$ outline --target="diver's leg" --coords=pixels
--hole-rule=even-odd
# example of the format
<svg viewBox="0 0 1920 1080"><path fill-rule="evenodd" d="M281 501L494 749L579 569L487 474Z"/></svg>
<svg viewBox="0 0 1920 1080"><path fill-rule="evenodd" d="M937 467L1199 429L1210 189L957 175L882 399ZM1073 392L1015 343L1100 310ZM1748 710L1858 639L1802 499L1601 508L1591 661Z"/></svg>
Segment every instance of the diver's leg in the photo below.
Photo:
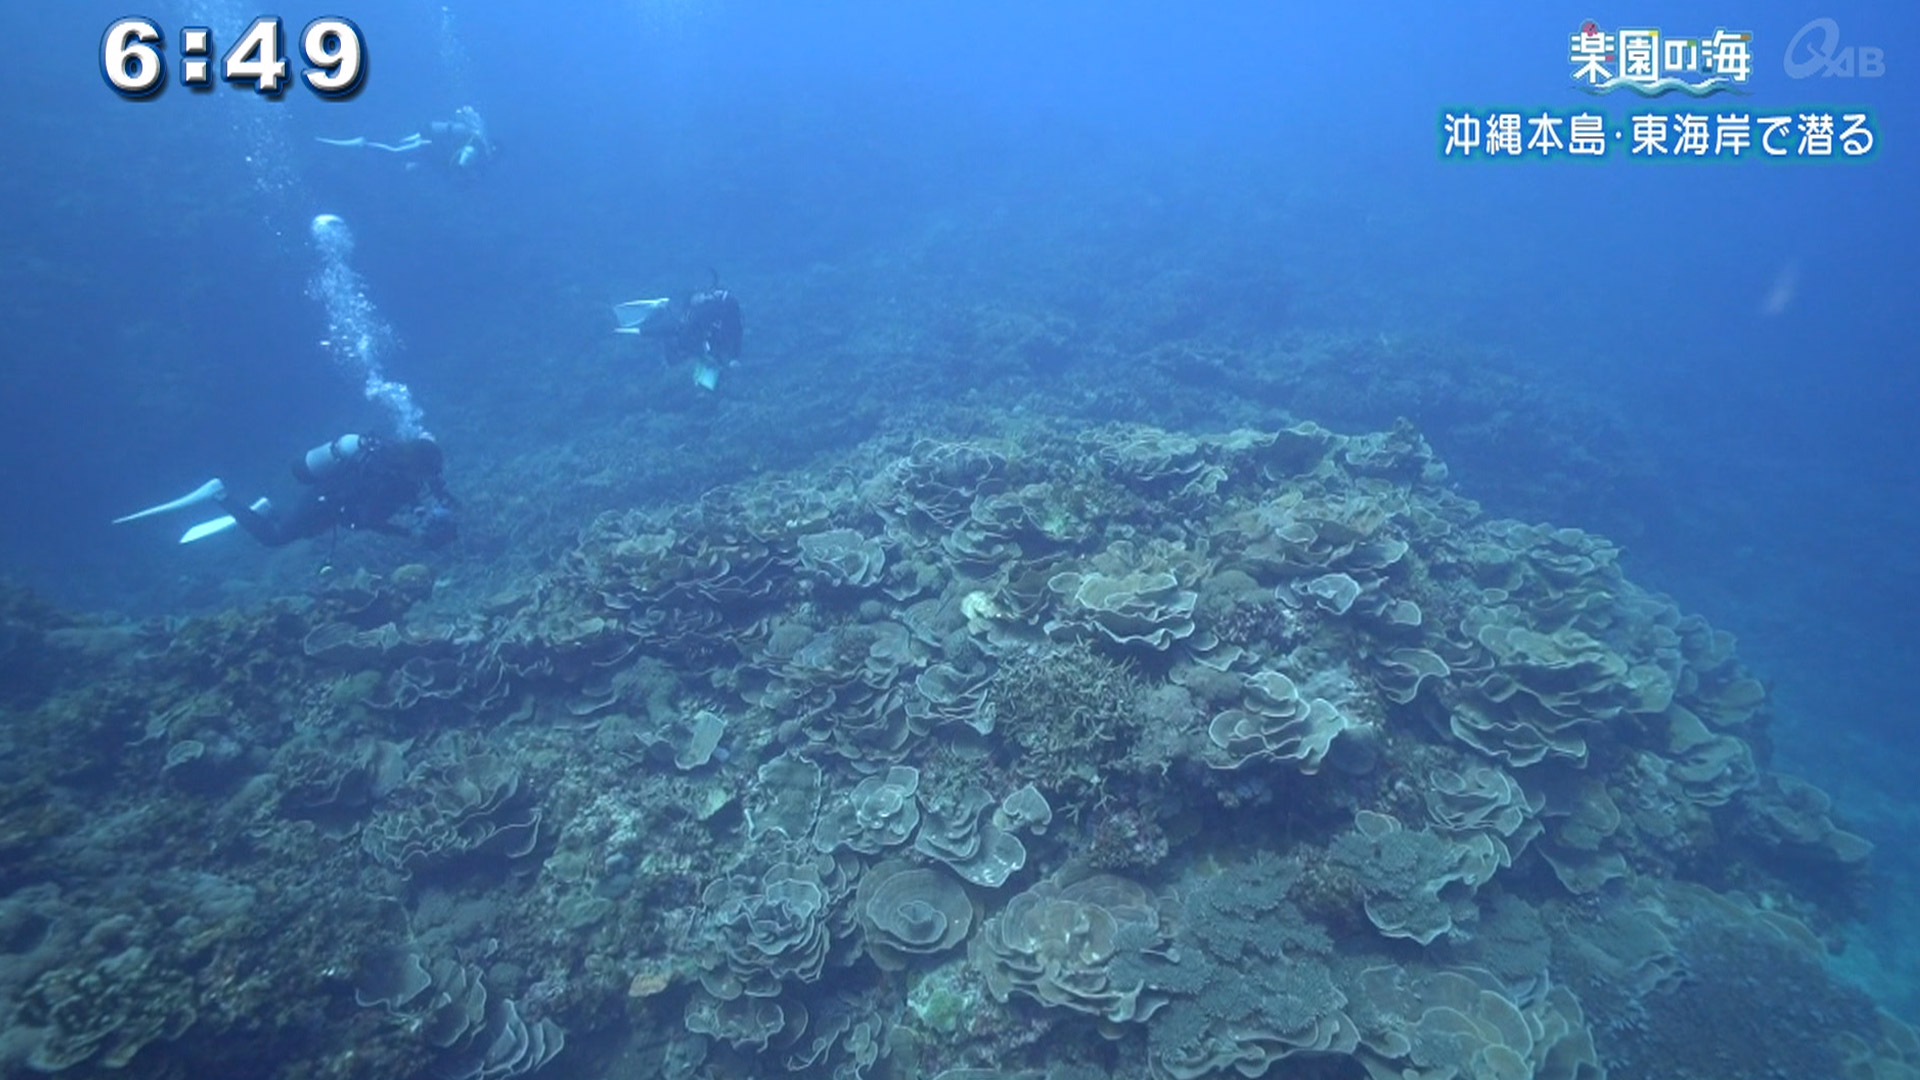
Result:
<svg viewBox="0 0 1920 1080"><path fill-rule="evenodd" d="M273 517L273 524L281 539L280 544L290 543L295 540L316 538L325 534L341 523L340 504L322 497L314 488L302 488L300 498L286 512Z"/></svg>
<svg viewBox="0 0 1920 1080"><path fill-rule="evenodd" d="M256 511L257 502L252 506L246 505L235 499L224 497L218 503L239 527L264 546L271 548L281 547L291 542L295 537L286 533L278 519L273 516L270 504Z"/></svg>
<svg viewBox="0 0 1920 1080"><path fill-rule="evenodd" d="M311 489L305 489L291 508L279 513L270 504L263 511L239 503L232 499L223 500L220 505L240 526L264 546L277 548L298 540L320 537L339 523L338 505L323 498Z"/></svg>

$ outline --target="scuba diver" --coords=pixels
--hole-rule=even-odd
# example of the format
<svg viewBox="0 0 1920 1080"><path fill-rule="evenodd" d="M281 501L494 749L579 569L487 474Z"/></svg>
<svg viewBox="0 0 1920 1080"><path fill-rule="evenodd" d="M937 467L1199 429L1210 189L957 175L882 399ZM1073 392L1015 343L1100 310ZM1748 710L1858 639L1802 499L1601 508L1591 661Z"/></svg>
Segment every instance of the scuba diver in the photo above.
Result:
<svg viewBox="0 0 1920 1080"><path fill-rule="evenodd" d="M721 365L736 364L741 352L743 332L740 304L734 293L719 286L716 272L710 287L686 297L636 300L614 305L618 333L636 334L657 341L668 364L693 361L695 384L710 391L717 386Z"/></svg>
<svg viewBox="0 0 1920 1080"><path fill-rule="evenodd" d="M293 473L301 485L299 497L282 513L265 497L246 505L229 495L223 482L216 478L183 497L115 519L118 524L207 503L217 505L226 515L193 526L179 540L184 545L238 526L267 547L280 547L301 539L315 538L343 527L350 530L364 529L415 539L430 550L446 546L458 535L452 511L455 503L442 478L443 456L438 443L426 436L388 440L373 435L345 434L310 450L294 464Z"/></svg>
<svg viewBox="0 0 1920 1080"><path fill-rule="evenodd" d="M451 119L430 122L424 130L408 135L394 143L374 142L362 136L342 139L319 137L315 140L330 146L379 150L397 154L411 154L425 149L456 173L469 173L492 158L497 147L488 137L485 123L476 110L468 105L455 110Z"/></svg>

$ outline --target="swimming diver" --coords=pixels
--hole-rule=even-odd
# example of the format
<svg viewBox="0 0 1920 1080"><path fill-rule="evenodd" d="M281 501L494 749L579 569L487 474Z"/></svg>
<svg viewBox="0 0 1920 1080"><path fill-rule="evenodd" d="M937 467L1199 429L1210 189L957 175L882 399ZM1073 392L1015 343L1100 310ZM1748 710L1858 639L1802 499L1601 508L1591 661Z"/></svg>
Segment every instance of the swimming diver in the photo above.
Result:
<svg viewBox="0 0 1920 1080"><path fill-rule="evenodd" d="M717 272L710 287L683 298L642 299L614 305L618 332L639 335L657 341L668 363L693 362L695 384L710 391L717 386L721 365L737 362L742 349L743 327L739 299L729 290L719 287Z"/></svg>
<svg viewBox="0 0 1920 1080"><path fill-rule="evenodd" d="M442 479L443 455L436 441L424 436L389 441L374 435L345 434L310 450L294 464L293 473L301 485L299 497L282 513L263 497L247 505L232 497L221 480L214 478L186 496L118 518L115 525L210 502L226 514L193 527L180 538L183 545L237 526L267 547L280 547L299 539L316 538L338 528L363 529L415 539L430 550L443 547L457 537L457 525L452 512L455 502Z"/></svg>
<svg viewBox="0 0 1920 1080"><path fill-rule="evenodd" d="M456 172L472 170L491 159L495 152L495 145L488 136L486 126L477 111L470 106L463 106L455 110L451 119L431 122L421 131L408 135L394 143L375 142L363 136L340 139L319 137L315 140L330 146L372 149L398 154L408 154L434 147L434 154Z"/></svg>

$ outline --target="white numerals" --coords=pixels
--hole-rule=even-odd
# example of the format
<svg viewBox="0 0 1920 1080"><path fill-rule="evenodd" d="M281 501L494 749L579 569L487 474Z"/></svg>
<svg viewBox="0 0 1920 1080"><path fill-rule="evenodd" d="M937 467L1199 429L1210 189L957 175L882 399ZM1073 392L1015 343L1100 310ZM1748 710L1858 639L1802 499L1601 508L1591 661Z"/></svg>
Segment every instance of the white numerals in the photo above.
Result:
<svg viewBox="0 0 1920 1080"><path fill-rule="evenodd" d="M231 83L252 83L257 92L268 95L280 94L287 76L287 63L281 52L281 21L273 17L258 17L235 44L227 50L221 61L222 78Z"/></svg>
<svg viewBox="0 0 1920 1080"><path fill-rule="evenodd" d="M363 86L368 69L368 45L359 28L350 18L324 15L309 22L299 36L299 52L306 65L301 76L310 91L327 99L346 99ZM163 32L153 19L130 15L111 22L102 37L100 59L103 76L115 91L128 98L148 98L164 88L168 76ZM292 82L280 17L260 16L218 57L217 73L226 83L252 87L258 94L277 98ZM213 86L215 73L213 30L207 26L180 27L180 85L203 92Z"/></svg>
<svg viewBox="0 0 1920 1080"><path fill-rule="evenodd" d="M315 92L324 96L336 97L349 95L358 89L366 70L365 43L356 25L341 17L324 17L309 23L302 35L302 52L310 67L303 73L307 84Z"/></svg>
<svg viewBox="0 0 1920 1080"><path fill-rule="evenodd" d="M164 63L157 49L151 43L162 40L160 31L151 20L136 17L118 19L108 27L102 41L102 66L106 79L115 90L127 97L143 97L153 94L163 86L165 78Z"/></svg>

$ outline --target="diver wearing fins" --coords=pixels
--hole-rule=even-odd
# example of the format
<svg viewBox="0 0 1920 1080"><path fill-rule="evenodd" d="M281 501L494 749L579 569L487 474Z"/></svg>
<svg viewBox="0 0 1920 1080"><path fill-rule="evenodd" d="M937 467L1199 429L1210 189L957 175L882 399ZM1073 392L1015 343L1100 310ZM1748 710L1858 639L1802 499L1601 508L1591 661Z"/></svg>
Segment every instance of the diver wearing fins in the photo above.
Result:
<svg viewBox="0 0 1920 1080"><path fill-rule="evenodd" d="M373 435L345 434L308 451L292 468L302 490L292 506L280 513L265 497L246 505L229 495L222 480L212 480L185 496L114 520L117 524L206 503L217 505L226 515L192 527L179 540L183 545L237 526L267 547L280 547L300 539L316 538L339 528L368 530L415 539L430 550L443 547L458 535L452 511L455 502L442 479L443 455L436 441L424 436L389 441Z"/></svg>
<svg viewBox="0 0 1920 1080"><path fill-rule="evenodd" d="M658 342L668 363L693 362L695 384L708 391L716 388L721 367L738 361L744 340L740 303L731 291L720 287L715 273L710 287L683 298L643 299L614 305L618 325L616 332L640 335Z"/></svg>
<svg viewBox="0 0 1920 1080"><path fill-rule="evenodd" d="M362 136L342 139L319 137L315 141L335 147L374 149L396 154L410 154L429 148L438 148L435 152L454 172L468 172L489 161L495 153L495 144L489 139L485 123L476 110L468 105L455 110L451 119L431 122L421 131L408 135L394 143L375 142Z"/></svg>

